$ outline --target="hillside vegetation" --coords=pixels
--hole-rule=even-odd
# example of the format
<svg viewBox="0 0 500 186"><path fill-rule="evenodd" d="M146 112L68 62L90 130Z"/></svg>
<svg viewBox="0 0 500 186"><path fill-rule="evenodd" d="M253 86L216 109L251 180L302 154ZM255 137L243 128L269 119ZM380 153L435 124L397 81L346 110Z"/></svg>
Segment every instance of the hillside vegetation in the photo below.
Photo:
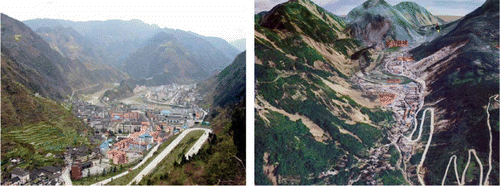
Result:
<svg viewBox="0 0 500 186"><path fill-rule="evenodd" d="M369 157L369 149L388 143L384 127L391 125L392 113L377 108L378 104L363 97L361 92L353 88L349 79L358 65L349 58L364 47L361 42L348 36L344 31L348 25L344 20L326 11L309 0L296 0L277 5L271 11L257 14L255 18L256 91L255 152L256 184L353 184L348 181L359 175L366 165L359 160ZM386 180L381 173L378 178ZM324 175L328 170L333 173Z"/></svg>
<svg viewBox="0 0 500 186"><path fill-rule="evenodd" d="M52 165L63 165L63 160L53 155L62 155L67 146L82 145L91 145L86 136L92 133L92 129L87 126L80 120L74 117L67 106L62 105L52 100L36 95L19 83L2 74L2 105L1 124L2 128L1 132L2 150L2 170L6 171L6 167L10 165L10 159L20 157L22 163L16 166L29 169Z"/></svg>

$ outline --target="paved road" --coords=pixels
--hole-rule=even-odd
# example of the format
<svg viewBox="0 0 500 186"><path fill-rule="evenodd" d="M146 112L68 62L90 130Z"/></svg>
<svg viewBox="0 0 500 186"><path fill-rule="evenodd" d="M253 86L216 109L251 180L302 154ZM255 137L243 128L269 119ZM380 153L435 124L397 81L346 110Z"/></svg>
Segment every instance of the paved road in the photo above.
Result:
<svg viewBox="0 0 500 186"><path fill-rule="evenodd" d="M422 158L420 162L417 167L417 173L418 179L421 184L421 185L425 185L424 179L423 178L421 174L421 169L425 160L426 156L427 153L432 140L434 129L434 108L428 108L424 110L424 113L429 110L431 113L431 117L430 122L431 120L430 127L430 133L429 138L425 147L424 151L422 155ZM425 117L424 119L425 113L422 117L422 121L425 119ZM422 128L423 123L423 121L421 126ZM419 137L420 139L420 135L419 133ZM420 129L421 131L423 130L421 129Z"/></svg>
<svg viewBox="0 0 500 186"><path fill-rule="evenodd" d="M468 149L468 160L462 174L462 177L460 177L457 168L457 156L453 155L450 159L448 164L444 175L442 181L442 186L443 184L444 186L447 175L450 166L452 162L454 163L454 167L455 177L457 180L458 185L465 185L465 178L466 174L465 174L469 166L471 157L471 153L474 155L480 169L480 178L479 185L489 185L489 176L491 172L492 166L491 158L492 156L492 137L490 121L490 117L489 110L491 103L491 98L494 98L494 101L499 102L498 97L499 99L499 95L498 94L490 97L489 100L488 105L486 109L487 117L487 124L488 126L490 139L489 144L489 149L488 168L489 166L488 173L487 171L485 178L484 176L485 181L483 183L483 165L476 153L475 149Z"/></svg>
<svg viewBox="0 0 500 186"><path fill-rule="evenodd" d="M211 132L211 129L201 128L191 128L184 131L171 143L165 148L163 152L162 152L148 165L127 185L130 185L135 182L135 183L139 183L142 179L145 176L149 173L171 152L186 135L192 131L197 130L204 130L205 132L203 136L206 134L208 137L207 133Z"/></svg>
<svg viewBox="0 0 500 186"><path fill-rule="evenodd" d="M209 131L205 131L205 132L197 141L192 147L185 155L185 156L189 161L189 158L193 156L193 155L197 153L202 146L204 142L208 139L209 135Z"/></svg>

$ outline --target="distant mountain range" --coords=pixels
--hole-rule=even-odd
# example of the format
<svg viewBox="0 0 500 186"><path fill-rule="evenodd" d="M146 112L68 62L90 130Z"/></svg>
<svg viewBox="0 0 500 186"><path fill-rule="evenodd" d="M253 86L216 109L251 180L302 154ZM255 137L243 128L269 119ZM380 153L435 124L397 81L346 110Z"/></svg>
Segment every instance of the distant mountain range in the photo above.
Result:
<svg viewBox="0 0 500 186"><path fill-rule="evenodd" d="M158 85L175 82L179 83L184 82L196 82L205 79L215 71L219 71L225 68L230 63L231 59L227 58L221 51L211 45L208 41L200 39L194 35L181 31L175 31L167 33L160 32L142 44L140 48L135 52L131 54L129 58L125 61L124 71L136 79L151 79L152 84Z"/></svg>
<svg viewBox="0 0 500 186"><path fill-rule="evenodd" d="M43 27L47 27L51 28L56 27L71 27L94 44L101 53L105 59L105 64L120 69L125 65L124 63L131 54L139 49L142 44L159 32L183 32L187 34L194 35L200 40L206 40L214 47L221 51L229 60L225 63L229 64L238 53L237 49L233 47L225 40L218 38L203 36L190 32L165 28L161 28L156 25L151 25L135 19L127 21L119 20L95 21L76 22L67 20L49 19L35 19L25 21L23 22L34 30Z"/></svg>

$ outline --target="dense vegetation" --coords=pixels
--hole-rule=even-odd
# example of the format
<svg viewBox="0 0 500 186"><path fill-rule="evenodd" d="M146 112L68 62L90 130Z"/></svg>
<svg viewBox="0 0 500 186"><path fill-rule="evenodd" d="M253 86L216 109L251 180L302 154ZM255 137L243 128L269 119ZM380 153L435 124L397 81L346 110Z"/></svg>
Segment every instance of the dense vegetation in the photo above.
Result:
<svg viewBox="0 0 500 186"><path fill-rule="evenodd" d="M227 67L221 72L217 75L217 79L218 85L215 89L217 93L215 95L213 99L215 105L223 107L227 105L238 103L245 96L246 78L246 52L241 52L235 59L232 64Z"/></svg>

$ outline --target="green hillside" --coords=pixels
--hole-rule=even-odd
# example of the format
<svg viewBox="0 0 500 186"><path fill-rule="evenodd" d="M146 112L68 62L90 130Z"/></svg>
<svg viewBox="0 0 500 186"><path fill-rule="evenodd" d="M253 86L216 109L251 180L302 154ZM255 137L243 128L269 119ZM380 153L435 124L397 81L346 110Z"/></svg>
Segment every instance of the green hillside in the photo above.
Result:
<svg viewBox="0 0 500 186"><path fill-rule="evenodd" d="M3 75L2 78L2 94L1 135L2 147L1 151L2 159L2 170L6 170L10 165L10 159L20 157L22 163L15 166L30 169L52 165L63 165L63 159L54 157L54 155L61 155L67 146L82 145L90 145L87 136L92 133L91 129L85 125L73 115L67 107L47 98L36 95L17 82ZM53 156L47 155L49 152ZM4 65L1 70L4 71Z"/></svg>
<svg viewBox="0 0 500 186"><path fill-rule="evenodd" d="M443 24L446 22L444 21L438 17L431 14L428 10L414 2L402 2L394 6L394 8L401 12L406 19L410 22L419 27L422 26L438 24Z"/></svg>

